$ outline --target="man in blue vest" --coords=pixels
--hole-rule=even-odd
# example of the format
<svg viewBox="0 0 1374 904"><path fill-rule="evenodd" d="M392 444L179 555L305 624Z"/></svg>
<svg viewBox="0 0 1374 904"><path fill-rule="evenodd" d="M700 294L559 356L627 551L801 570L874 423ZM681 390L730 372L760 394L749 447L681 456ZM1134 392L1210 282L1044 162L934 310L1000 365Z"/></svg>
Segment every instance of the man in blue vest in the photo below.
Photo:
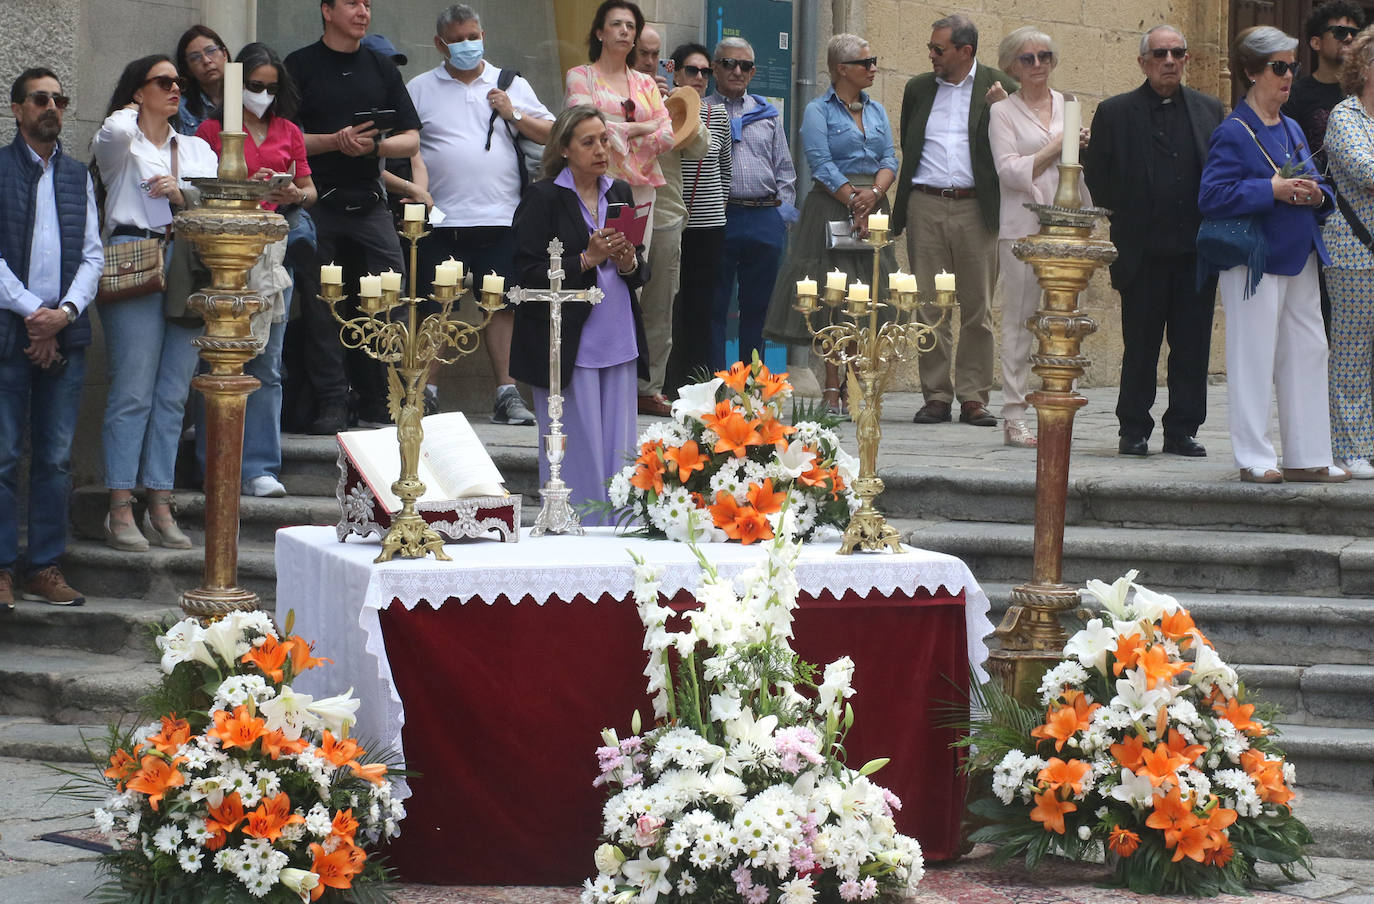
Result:
<svg viewBox="0 0 1374 904"><path fill-rule="evenodd" d="M14 142L0 150L0 608L13 609L19 549L18 468L24 434L28 432L31 446L26 562L21 583L23 598L59 605L82 605L85 598L68 585L56 563L65 551L70 487L70 456L91 333L87 308L95 295L103 261L93 185L86 165L64 154L58 139L68 101L53 71L35 67L22 73L11 87L11 108L18 124Z"/></svg>

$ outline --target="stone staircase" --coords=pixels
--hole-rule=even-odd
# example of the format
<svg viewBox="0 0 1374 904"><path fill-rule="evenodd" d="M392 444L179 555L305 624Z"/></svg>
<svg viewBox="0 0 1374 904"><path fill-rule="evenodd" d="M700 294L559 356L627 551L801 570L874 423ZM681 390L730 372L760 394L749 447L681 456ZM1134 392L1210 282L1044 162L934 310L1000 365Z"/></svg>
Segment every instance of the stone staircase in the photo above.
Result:
<svg viewBox="0 0 1374 904"><path fill-rule="evenodd" d="M1093 577L1109 580L1138 567L1142 584L1177 596L1254 692L1283 708L1281 743L1297 765L1302 815L1314 829L1322 856L1374 858L1374 486L1251 486L1223 480L1152 479L1138 470L1090 468L1070 484L1063 579L1076 584ZM85 757L81 737L101 737L106 722L128 709L158 677L149 637L153 624L177 617L176 594L201 582L203 501L198 492L179 492L180 520L199 545L194 550L129 554L110 550L100 541L105 495L91 487L74 494L75 534L64 568L72 583L89 594L85 608L66 610L23 602L11 616L0 616L0 754L75 763ZM966 561L993 601L995 624L1012 588L1031 574L1034 468L901 467L883 468L887 489L879 504L911 544L958 555ZM290 604L275 600L273 533L283 525L335 523L336 448L332 439L292 436L285 441L287 499L242 499L239 583L258 592L268 608ZM525 493L527 522L538 512L533 430L478 423L473 423L513 490ZM903 434L904 425L884 423L890 434Z"/></svg>

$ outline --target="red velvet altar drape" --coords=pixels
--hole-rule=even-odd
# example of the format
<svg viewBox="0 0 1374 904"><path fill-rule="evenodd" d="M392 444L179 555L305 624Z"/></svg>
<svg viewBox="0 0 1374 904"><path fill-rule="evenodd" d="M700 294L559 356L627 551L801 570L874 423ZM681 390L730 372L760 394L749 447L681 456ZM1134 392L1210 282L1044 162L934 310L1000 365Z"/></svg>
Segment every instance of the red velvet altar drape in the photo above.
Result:
<svg viewBox="0 0 1374 904"><path fill-rule="evenodd" d="M436 611L424 605L408 611L396 603L380 614L390 665L406 711L404 742L409 767L423 774L412 779L407 819L389 855L405 880L425 883L571 885L596 872L591 860L600 832L603 789L593 787L600 730L609 726L626 737L634 708L651 724L652 706L644 691L642 629L633 604L604 597L594 605L580 597L573 603L449 603ZM920 841L929 861L956 855L963 796L950 729L938 728L940 705L963 693L968 683L963 598L848 596L838 604L826 593L819 600L804 596L796 617L794 647L805 660L821 665L847 653L855 660L855 723L846 744L854 769L872 757L891 756L892 762L873 777L903 799L897 826Z"/></svg>

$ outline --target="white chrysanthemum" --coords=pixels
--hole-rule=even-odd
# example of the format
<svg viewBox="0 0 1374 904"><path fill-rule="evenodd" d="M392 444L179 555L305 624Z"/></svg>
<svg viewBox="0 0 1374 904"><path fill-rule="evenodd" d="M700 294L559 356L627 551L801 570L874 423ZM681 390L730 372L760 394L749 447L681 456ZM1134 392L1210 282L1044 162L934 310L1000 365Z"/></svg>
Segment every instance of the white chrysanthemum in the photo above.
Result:
<svg viewBox="0 0 1374 904"><path fill-rule="evenodd" d="M748 484L742 479L740 466L738 460L724 463L710 481L710 499L714 501L718 493L724 492L732 496L737 503L743 503L747 498Z"/></svg>
<svg viewBox="0 0 1374 904"><path fill-rule="evenodd" d="M166 823L157 829L153 837L153 845L158 851L168 854L174 854L183 839L183 834L180 828L174 823Z"/></svg>
<svg viewBox="0 0 1374 904"><path fill-rule="evenodd" d="M625 469L616 473L611 480L608 491L609 500L615 507L623 507L630 504L631 498L637 491L630 482Z"/></svg>
<svg viewBox="0 0 1374 904"><path fill-rule="evenodd" d="M250 699L259 704L274 696L275 692L261 675L234 675L224 680L216 691L214 700L216 708L231 711L238 706L247 704Z"/></svg>
<svg viewBox="0 0 1374 904"><path fill-rule="evenodd" d="M1088 680L1088 674L1085 668L1077 662L1070 660L1065 660L1058 665L1046 672L1039 687L1039 693L1042 704L1046 704L1060 695L1065 687L1080 687Z"/></svg>
<svg viewBox="0 0 1374 904"><path fill-rule="evenodd" d="M188 846L180 849L176 852L178 865L186 873L197 873L202 865L204 853L199 847Z"/></svg>

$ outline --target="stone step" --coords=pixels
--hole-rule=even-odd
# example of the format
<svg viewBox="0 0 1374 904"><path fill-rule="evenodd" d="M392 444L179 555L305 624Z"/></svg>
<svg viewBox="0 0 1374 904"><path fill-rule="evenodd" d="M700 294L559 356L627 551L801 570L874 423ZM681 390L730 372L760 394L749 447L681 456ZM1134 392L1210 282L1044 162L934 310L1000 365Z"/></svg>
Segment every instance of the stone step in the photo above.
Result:
<svg viewBox="0 0 1374 904"><path fill-rule="evenodd" d="M158 665L138 661L127 656L95 653L81 650L49 648L34 649L24 645L5 642L0 644L0 715L37 716L52 722L67 724L107 722L136 709L138 699L155 687L161 675Z"/></svg>
<svg viewBox="0 0 1374 904"><path fill-rule="evenodd" d="M147 551L134 553L115 550L96 540L71 540L62 565L64 574L72 585L86 593L96 593L104 597L156 601L175 606L182 592L200 586L204 577L204 535L191 528L188 532L196 546L188 550L176 550L153 547ZM257 593L269 609L275 599L276 579L272 544L268 542L242 542L238 550L237 582L239 586Z"/></svg>
<svg viewBox="0 0 1374 904"><path fill-rule="evenodd" d="M1297 785L1306 789L1348 792L1363 795L1374 795L1374 729L1300 725L1281 723L1275 726L1281 733L1275 741L1297 767Z"/></svg>
<svg viewBox="0 0 1374 904"><path fill-rule="evenodd" d="M1368 861L1374 860L1374 794L1358 794L1345 791L1331 791L1298 787L1294 812L1311 830L1314 840L1309 852L1314 857L1341 858ZM1356 904L1361 897L1344 899Z"/></svg>
<svg viewBox="0 0 1374 904"><path fill-rule="evenodd" d="M86 764L101 759L103 765L105 744L109 723L88 723L64 724L49 722L37 716L0 716L0 757L21 758L46 762L70 764Z"/></svg>
<svg viewBox="0 0 1374 904"><path fill-rule="evenodd" d="M161 623L179 620L183 613L175 606L137 599L114 599L88 596L82 607L57 607L38 602L18 602L14 611L3 617L3 636L6 642L32 648L66 648L94 653L117 655L148 662L157 661L158 655L153 640L155 630Z"/></svg>
<svg viewBox="0 0 1374 904"><path fill-rule="evenodd" d="M292 495L280 498L240 497L240 542L273 545L276 531L280 528L305 524L334 525L339 519L339 504L333 496ZM103 488L85 487L72 492L71 512L74 536L103 542L103 525L108 505L108 494ZM205 515L205 497L203 493L191 490L179 490L174 493L178 524L199 543L203 540ZM136 503L136 516L142 521L142 505Z"/></svg>

